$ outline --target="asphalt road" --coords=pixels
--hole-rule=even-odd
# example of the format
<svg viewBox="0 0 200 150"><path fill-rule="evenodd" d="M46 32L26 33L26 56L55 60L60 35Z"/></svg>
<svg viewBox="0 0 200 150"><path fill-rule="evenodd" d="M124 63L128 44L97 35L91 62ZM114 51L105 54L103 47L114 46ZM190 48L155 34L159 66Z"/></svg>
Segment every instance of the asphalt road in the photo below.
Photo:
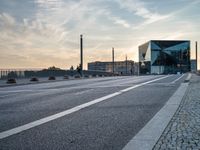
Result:
<svg viewBox="0 0 200 150"><path fill-rule="evenodd" d="M60 82L44 83L29 85L16 86L0 88L0 136L7 130L11 135L0 139L0 150L8 149L21 150L30 149L48 149L57 150L61 149L72 150L121 150L129 141L163 106L169 98L170 98L186 77L186 75L150 76L130 77L111 77L91 79L73 80ZM55 118L48 122L40 123L40 125L34 126L34 122L40 119L45 118L64 111L69 110L70 108L71 113ZM11 129L22 126L23 130L20 129L16 135ZM72 112L71 110L74 110L81 105L82 109ZM32 126L30 129L26 129L23 125ZM93 100L99 100L104 96L104 100L97 102ZM127 88L129 90L122 91ZM90 103L90 106L85 106ZM105 97L110 94L111 96Z"/></svg>

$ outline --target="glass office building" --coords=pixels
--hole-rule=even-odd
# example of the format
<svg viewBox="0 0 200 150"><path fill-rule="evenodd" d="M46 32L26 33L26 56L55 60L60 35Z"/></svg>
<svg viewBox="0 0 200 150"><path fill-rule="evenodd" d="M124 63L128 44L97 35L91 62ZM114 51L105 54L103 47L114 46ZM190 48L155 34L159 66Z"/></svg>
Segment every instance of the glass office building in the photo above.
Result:
<svg viewBox="0 0 200 150"><path fill-rule="evenodd" d="M139 73L142 74L164 74L179 73L177 72L184 73L190 71L191 66L190 63L190 41L172 41L156 40L152 40L140 46L139 47Z"/></svg>

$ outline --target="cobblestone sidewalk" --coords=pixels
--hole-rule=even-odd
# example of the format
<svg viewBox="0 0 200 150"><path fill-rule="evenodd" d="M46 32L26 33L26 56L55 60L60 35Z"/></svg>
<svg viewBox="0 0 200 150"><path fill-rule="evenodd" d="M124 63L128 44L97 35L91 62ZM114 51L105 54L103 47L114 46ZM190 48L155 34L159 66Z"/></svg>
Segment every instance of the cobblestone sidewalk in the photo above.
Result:
<svg viewBox="0 0 200 150"><path fill-rule="evenodd" d="M162 135L157 143L154 147L153 149L156 150L167 150L165 149L174 150L200 150L200 76L194 75L192 75L191 81L185 96L182 101L179 108L174 116L170 122Z"/></svg>

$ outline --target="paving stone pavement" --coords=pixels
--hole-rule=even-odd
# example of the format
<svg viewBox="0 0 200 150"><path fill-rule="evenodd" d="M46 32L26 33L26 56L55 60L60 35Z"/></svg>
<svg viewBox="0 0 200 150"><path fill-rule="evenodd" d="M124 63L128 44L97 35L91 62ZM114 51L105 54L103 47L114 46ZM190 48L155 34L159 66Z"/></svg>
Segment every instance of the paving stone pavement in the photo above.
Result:
<svg viewBox="0 0 200 150"><path fill-rule="evenodd" d="M193 74L189 85L186 93L177 111L170 122L158 141L156 145L154 146L153 150L200 150L200 76Z"/></svg>

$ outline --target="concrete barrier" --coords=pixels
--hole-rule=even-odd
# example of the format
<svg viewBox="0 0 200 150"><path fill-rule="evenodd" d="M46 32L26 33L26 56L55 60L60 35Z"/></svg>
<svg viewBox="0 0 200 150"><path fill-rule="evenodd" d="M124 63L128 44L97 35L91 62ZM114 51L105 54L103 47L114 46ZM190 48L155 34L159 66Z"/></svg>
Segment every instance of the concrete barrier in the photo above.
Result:
<svg viewBox="0 0 200 150"><path fill-rule="evenodd" d="M40 80L38 78L34 77L29 80L32 82L38 82Z"/></svg>
<svg viewBox="0 0 200 150"><path fill-rule="evenodd" d="M16 82L17 81L13 78L9 78L11 79L8 79L6 83L9 84L15 84Z"/></svg>
<svg viewBox="0 0 200 150"><path fill-rule="evenodd" d="M190 72L187 77L184 81L185 82L189 82L192 76L192 74Z"/></svg>

